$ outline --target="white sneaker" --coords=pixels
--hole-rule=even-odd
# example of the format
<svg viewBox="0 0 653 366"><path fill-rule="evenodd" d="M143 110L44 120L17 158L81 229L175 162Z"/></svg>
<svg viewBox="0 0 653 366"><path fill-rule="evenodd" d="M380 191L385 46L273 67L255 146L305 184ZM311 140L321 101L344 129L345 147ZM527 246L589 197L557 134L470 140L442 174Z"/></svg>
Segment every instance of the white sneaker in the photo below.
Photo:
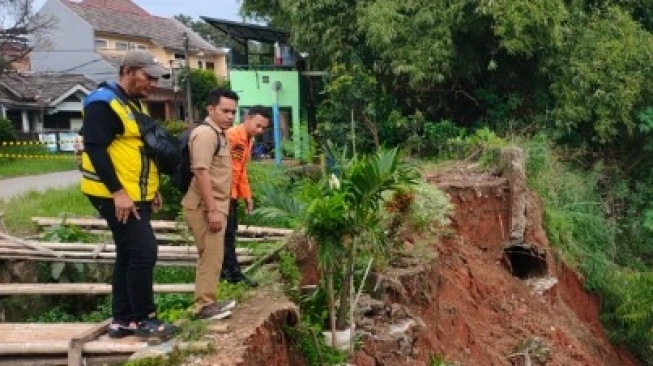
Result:
<svg viewBox="0 0 653 366"><path fill-rule="evenodd" d="M237 304L235 300L231 299L226 300L222 301L216 303L216 304L220 309L224 311L228 311L234 309L236 305Z"/></svg>
<svg viewBox="0 0 653 366"><path fill-rule="evenodd" d="M232 315L231 311L222 309L215 302L202 308L200 312L197 315L198 318L204 320L218 320L226 318Z"/></svg>

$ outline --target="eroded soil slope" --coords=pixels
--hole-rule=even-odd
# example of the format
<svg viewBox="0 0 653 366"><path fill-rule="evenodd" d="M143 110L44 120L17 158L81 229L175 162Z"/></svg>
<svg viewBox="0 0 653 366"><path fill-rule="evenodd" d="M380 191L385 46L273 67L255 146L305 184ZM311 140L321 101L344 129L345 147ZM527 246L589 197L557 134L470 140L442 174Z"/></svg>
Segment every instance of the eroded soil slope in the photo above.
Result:
<svg viewBox="0 0 653 366"><path fill-rule="evenodd" d="M639 364L629 353L611 344L600 324L598 314L600 304L598 296L586 293L583 288L582 279L559 260L547 240L542 228L542 207L536 197L508 177L478 172L473 168L459 165L428 175L427 181L447 191L456 207L452 226L456 235L431 246L438 255L434 261L425 265L390 269L387 275L396 279L379 298L385 309L367 318L369 333L355 359L356 365L425 365L430 357L438 355L457 365L484 366L496 365L627 366ZM523 211L524 223L515 223L515 209ZM398 329L404 333L393 342L387 342L388 334L397 334ZM523 202L514 199L513 194L518 191L522 188ZM521 225L521 237L514 238L515 225ZM376 331L385 326L390 330L383 335Z"/></svg>

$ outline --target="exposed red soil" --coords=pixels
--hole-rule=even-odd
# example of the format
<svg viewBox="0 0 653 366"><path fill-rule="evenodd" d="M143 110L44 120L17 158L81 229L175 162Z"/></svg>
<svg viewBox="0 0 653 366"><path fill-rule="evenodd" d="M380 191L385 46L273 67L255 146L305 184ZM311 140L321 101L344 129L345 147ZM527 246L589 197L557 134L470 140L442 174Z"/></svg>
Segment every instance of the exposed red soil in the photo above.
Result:
<svg viewBox="0 0 653 366"><path fill-rule="evenodd" d="M296 366L303 366L303 358L294 351L283 331L284 326L291 326L297 323L299 314L296 306L291 302L278 290L264 289L256 292L233 310L233 315L227 319L211 322L205 340L210 342L214 348L208 355L195 356L185 361L184 365L189 366L258 366L262 365L279 366L291 365Z"/></svg>
<svg viewBox="0 0 653 366"><path fill-rule="evenodd" d="M609 342L599 320L600 299L597 295L587 293L583 287L583 280L560 260L550 246L542 227L542 205L536 197L527 192L525 243L544 251L549 276L555 277L558 282L554 287L539 295L522 280L512 275L504 264L503 251L510 243L508 225L510 218L510 189L506 179L491 174L456 168L429 175L428 181L446 191L455 205L455 214L452 221L455 236L431 245L437 253L436 261L425 265L422 272L399 273L398 278L403 282L404 294L396 292L381 298L387 304L396 302L404 306L410 318L417 319L418 325L409 337L413 344L398 353L399 348L368 337L355 359L356 365L425 365L430 356L440 355L457 365L483 366L498 365L525 365L525 356L519 346L533 345L529 358L533 365L586 366L606 365L615 366L640 365L632 355ZM390 318L385 321L396 324L399 320ZM431 297L424 302L425 291Z"/></svg>
<svg viewBox="0 0 653 366"><path fill-rule="evenodd" d="M456 365L472 366L519 365L578 366L635 366L640 364L630 353L610 343L599 321L600 297L583 290L583 279L559 259L554 249L550 247L542 226L542 204L533 194L526 192L525 226L523 243L544 254L544 278L550 277L557 281L553 286L538 293L524 280L512 275L503 250L511 244L510 229L514 202L508 178L458 166L426 176L427 181L447 192L455 206L451 227L455 233L443 240L433 240L429 247L434 253L434 259L409 258L373 276L379 288L363 301L366 313L357 325L363 343L350 362L362 366L429 366L429 357L439 356ZM281 325L288 324L292 306L284 298L261 293L236 312L228 323L233 329L225 334L216 336L215 343L220 349L211 356L189 361L188 365L304 365L282 334ZM303 275L302 285L316 284L318 277L314 253L307 242L296 248Z"/></svg>

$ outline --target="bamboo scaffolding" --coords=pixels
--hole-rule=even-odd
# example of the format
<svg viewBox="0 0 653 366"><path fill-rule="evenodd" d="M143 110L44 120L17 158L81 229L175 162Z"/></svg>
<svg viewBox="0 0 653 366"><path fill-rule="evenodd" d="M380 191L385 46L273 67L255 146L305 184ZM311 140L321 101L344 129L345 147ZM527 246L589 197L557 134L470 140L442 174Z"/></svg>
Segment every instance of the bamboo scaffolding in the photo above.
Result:
<svg viewBox="0 0 653 366"><path fill-rule="evenodd" d="M40 245L36 242L23 240L2 232L0 232L0 239L4 239L11 240L21 245L40 252L53 256L60 256L55 252L45 248Z"/></svg>
<svg viewBox="0 0 653 366"><path fill-rule="evenodd" d="M59 225L65 222L66 223L81 227L107 229L108 227L105 219L91 218L65 218L43 217L32 217L33 222L40 226L50 226ZM266 236L289 236L293 231L288 229L238 225L238 233L243 236L253 236L257 237ZM185 224L173 221L157 220L152 220L152 228L156 231L172 232L187 228Z"/></svg>
<svg viewBox="0 0 653 366"><path fill-rule="evenodd" d="M40 257L36 255L4 255L0 254L0 259L11 260L29 260L50 262L73 263L100 264L113 264L115 259L109 258L92 258L89 252L89 257L71 258ZM190 257L178 260L174 260L163 258L158 258L156 265L158 266L171 267L195 267L197 259ZM240 256L236 258L240 264L247 264L251 263L255 260L255 256Z"/></svg>
<svg viewBox="0 0 653 366"><path fill-rule="evenodd" d="M155 237L158 243L171 243L194 244L194 239L190 234L186 235L174 233L167 233L155 232ZM238 241L245 242L261 242L273 240L277 240L278 238L282 238L281 236L263 237L257 237L239 236L237 232ZM96 235L105 236L108 238L111 238L111 232L107 229L85 229L86 232Z"/></svg>
<svg viewBox="0 0 653 366"><path fill-rule="evenodd" d="M40 283L26 284L13 283L11 284L0 284L0 295L36 295L40 294L45 295L98 295L111 293L111 285L98 283L58 283L44 284ZM154 293L190 293L194 292L194 284L153 284ZM0 343L1 348L5 343ZM4 353L0 348L0 354Z"/></svg>
<svg viewBox="0 0 653 366"><path fill-rule="evenodd" d="M33 260L70 263L90 263L109 264L113 263L116 257L116 248L114 244L98 243L91 244L71 243L33 242L20 239L4 233L4 240L0 239L0 258L18 260ZM198 256L196 246L159 246L157 264L163 266L195 266ZM248 264L255 260L252 250L247 248L236 248L238 262L242 264Z"/></svg>
<svg viewBox="0 0 653 366"><path fill-rule="evenodd" d="M182 245L177 245L175 246L194 245L194 239L189 235L187 236L182 234L170 233L161 233L155 232L155 237L158 243L169 244L177 243ZM241 236L237 233L238 242L266 242L279 240L284 238L283 236L259 237ZM108 241L111 241L111 232L107 229L85 229L85 232L107 238ZM24 239L42 241L45 237L44 233L25 237Z"/></svg>
<svg viewBox="0 0 653 366"><path fill-rule="evenodd" d="M96 243L76 243L54 242L38 242L39 245L53 251L94 251L98 246L104 249L100 252L115 252L116 248L114 244ZM164 246L160 245L158 248L158 253L197 253L196 247L194 245L190 246L184 246L172 245ZM20 248L21 245L9 239L0 240L0 248ZM253 251L248 248L236 248L236 253L243 255L252 255Z"/></svg>
<svg viewBox="0 0 653 366"><path fill-rule="evenodd" d="M68 354L68 340L62 340L60 341L51 341L46 343L42 342L26 342L0 343L0 354L5 355L31 355L54 354ZM112 343L101 341L91 341L83 345L82 352L87 353L101 354L122 353L133 353L146 347L148 342L126 343Z"/></svg>

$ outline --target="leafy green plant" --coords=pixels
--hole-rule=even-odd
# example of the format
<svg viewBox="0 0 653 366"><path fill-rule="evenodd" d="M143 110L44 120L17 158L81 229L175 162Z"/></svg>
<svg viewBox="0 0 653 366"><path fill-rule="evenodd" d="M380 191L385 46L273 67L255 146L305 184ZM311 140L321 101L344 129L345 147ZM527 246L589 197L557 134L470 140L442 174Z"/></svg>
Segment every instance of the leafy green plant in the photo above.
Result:
<svg viewBox="0 0 653 366"><path fill-rule="evenodd" d="M447 158L451 154L448 154L450 147L449 141L457 137L464 136L465 130L458 127L452 122L448 120L444 120L437 122L432 122L428 121L423 124L423 134L424 146L421 153L425 156L438 156L442 158Z"/></svg>
<svg viewBox="0 0 653 366"><path fill-rule="evenodd" d="M458 159L471 159L478 160L483 166L492 165L498 161L498 156L497 154L499 149L508 145L506 141L504 140L493 131L487 127L476 129L472 134L464 135L460 135L455 138L447 140L447 144L452 155Z"/></svg>
<svg viewBox="0 0 653 366"><path fill-rule="evenodd" d="M301 274L300 269L297 264L294 255L288 251L284 250L279 253L279 272L280 272L285 284L289 287L294 288L298 286L301 278Z"/></svg>
<svg viewBox="0 0 653 366"><path fill-rule="evenodd" d="M602 306L601 319L613 340L626 345L647 365L652 365L653 355L649 346L653 341L653 335L650 330L653 325L653 312L650 306L653 300L650 289L653 279L650 270L639 271L618 265L615 261L621 256L629 244L619 242L619 228L614 220L605 210L607 206L599 192L599 183L602 176L601 165L589 171L580 170L564 160L545 136L537 136L528 144L527 173L529 186L537 192L544 202L544 226L551 244L557 247L569 263L584 275L586 288L600 293ZM632 259L626 264L637 268L637 260Z"/></svg>
<svg viewBox="0 0 653 366"><path fill-rule="evenodd" d="M10 141L14 141L17 139L15 130L10 120L0 117L0 142Z"/></svg>
<svg viewBox="0 0 653 366"><path fill-rule="evenodd" d="M61 224L56 224L45 229L43 236L44 241L54 242L77 243L91 243L99 241L99 236L89 233L78 226L67 223L65 217Z"/></svg>
<svg viewBox="0 0 653 366"><path fill-rule="evenodd" d="M442 354L438 354L436 355L431 355L430 354L428 363L429 362L428 366L454 366L455 364L446 360L446 357Z"/></svg>
<svg viewBox="0 0 653 366"><path fill-rule="evenodd" d="M265 207L259 210L260 215L271 217L290 217L290 221L303 229L317 244L319 264L326 281L330 326L332 330L345 329L350 303L350 286L358 256L363 252L368 254L382 250L386 243L382 240L383 234L380 227L382 204L385 193L399 190L414 184L416 180L416 172L409 166L401 161L398 149L381 150L376 154L347 157L346 152L330 149L330 155L334 162L332 168L336 173L317 182L305 181L292 198L284 194L270 194L264 198Z"/></svg>
<svg viewBox="0 0 653 366"><path fill-rule="evenodd" d="M187 318L191 316L189 309L194 302L192 294L155 294L155 302L157 309L157 315L163 320L172 323L182 318Z"/></svg>
<svg viewBox="0 0 653 366"><path fill-rule="evenodd" d="M199 115L195 115L195 120L202 120L206 114L206 105L209 92L213 89L222 85L213 71L201 69L194 69L190 70L190 75L185 68L179 74L179 79L180 85L185 85L189 77L190 78L192 102L194 106L199 113Z"/></svg>
<svg viewBox="0 0 653 366"><path fill-rule="evenodd" d="M424 230L433 233L438 229L447 227L450 222L450 217L453 213L454 207L446 194L432 185L422 182L414 185L415 198L413 203L409 208L412 218L411 222L419 230Z"/></svg>
<svg viewBox="0 0 653 366"><path fill-rule="evenodd" d="M207 352L203 350L201 351L180 349L176 349L170 353L162 356L144 358L142 359L125 362L122 366L177 366L184 365L188 358L193 355L200 355Z"/></svg>
<svg viewBox="0 0 653 366"><path fill-rule="evenodd" d="M112 313L111 312L111 301L110 296L105 296L103 300L97 304L97 307L92 311L88 313L81 314L81 322L100 322L110 318Z"/></svg>
<svg viewBox="0 0 653 366"><path fill-rule="evenodd" d="M327 346L321 334L321 326L304 322L300 322L300 324L294 327L284 327L284 332L292 344L296 346L304 357L309 366L335 365L339 365L347 361L347 356L346 352Z"/></svg>

